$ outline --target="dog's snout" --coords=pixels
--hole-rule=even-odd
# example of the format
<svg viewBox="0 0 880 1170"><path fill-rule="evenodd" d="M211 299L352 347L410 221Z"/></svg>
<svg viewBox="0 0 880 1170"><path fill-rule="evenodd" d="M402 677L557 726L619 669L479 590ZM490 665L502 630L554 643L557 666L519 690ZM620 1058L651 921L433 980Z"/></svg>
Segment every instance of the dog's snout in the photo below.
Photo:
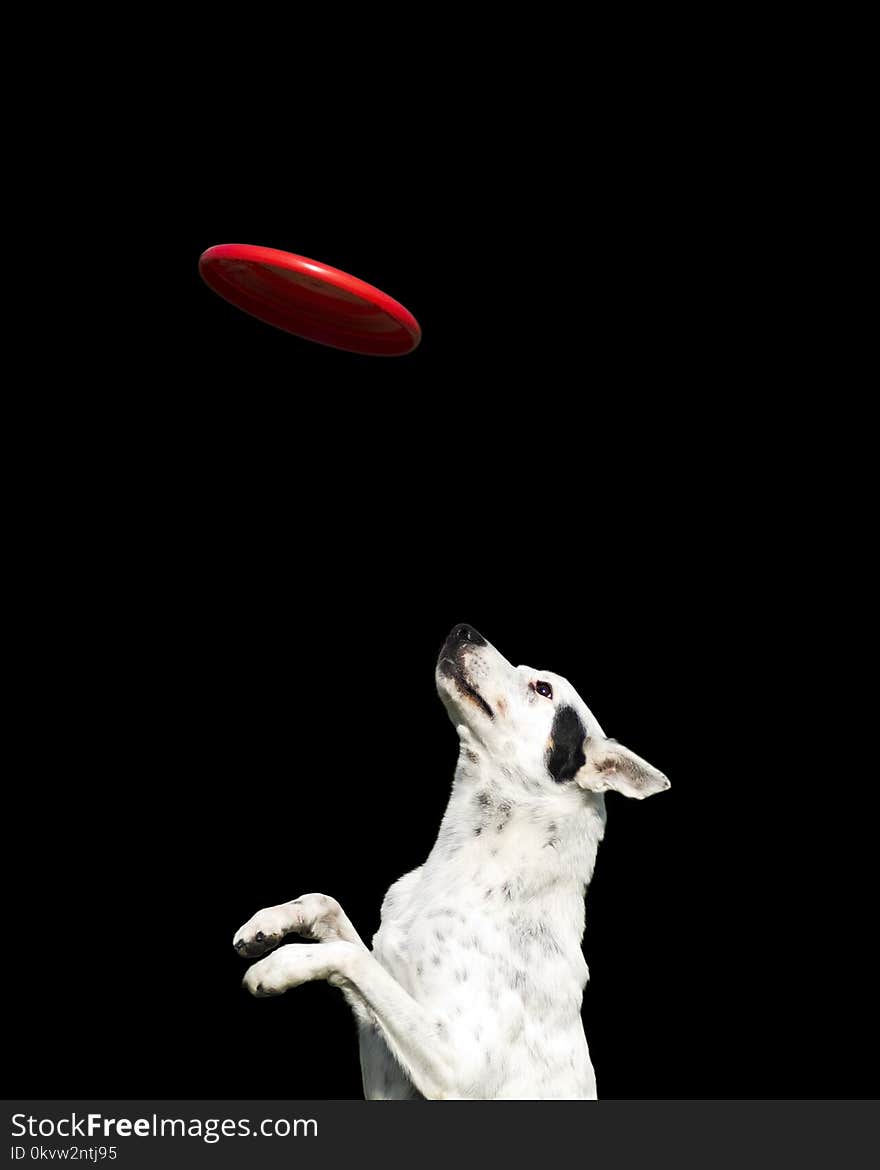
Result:
<svg viewBox="0 0 880 1170"><path fill-rule="evenodd" d="M473 627L466 624L461 624L454 627L450 636L450 640L457 643L467 642L477 646L487 645L486 640Z"/></svg>
<svg viewBox="0 0 880 1170"><path fill-rule="evenodd" d="M458 663L459 668L471 648L488 646L488 642L474 627L464 623L454 625L441 647L438 661L438 665L445 670L444 662L451 667Z"/></svg>

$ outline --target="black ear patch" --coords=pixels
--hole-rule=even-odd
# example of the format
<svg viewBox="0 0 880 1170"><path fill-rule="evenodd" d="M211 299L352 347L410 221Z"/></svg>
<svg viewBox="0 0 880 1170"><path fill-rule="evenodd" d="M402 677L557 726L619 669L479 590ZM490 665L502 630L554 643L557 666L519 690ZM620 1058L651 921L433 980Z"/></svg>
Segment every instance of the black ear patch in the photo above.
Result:
<svg viewBox="0 0 880 1170"><path fill-rule="evenodd" d="M576 711L571 706L561 706L556 712L551 732L551 742L546 755L547 768L554 781L561 782L572 779L585 762L584 744L587 736L586 729Z"/></svg>

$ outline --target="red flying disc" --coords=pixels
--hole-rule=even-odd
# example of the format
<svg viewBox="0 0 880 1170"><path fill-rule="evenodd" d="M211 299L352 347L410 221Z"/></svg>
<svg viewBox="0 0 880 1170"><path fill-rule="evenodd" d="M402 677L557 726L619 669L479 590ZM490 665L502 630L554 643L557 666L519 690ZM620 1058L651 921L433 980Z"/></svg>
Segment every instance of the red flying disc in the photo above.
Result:
<svg viewBox="0 0 880 1170"><path fill-rule="evenodd" d="M381 356L399 356L414 350L422 337L419 324L407 309L377 288L342 271L298 255L271 248L244 244L223 244L209 248L199 259L200 275L216 293L239 308L273 326L318 343L358 353Z"/></svg>

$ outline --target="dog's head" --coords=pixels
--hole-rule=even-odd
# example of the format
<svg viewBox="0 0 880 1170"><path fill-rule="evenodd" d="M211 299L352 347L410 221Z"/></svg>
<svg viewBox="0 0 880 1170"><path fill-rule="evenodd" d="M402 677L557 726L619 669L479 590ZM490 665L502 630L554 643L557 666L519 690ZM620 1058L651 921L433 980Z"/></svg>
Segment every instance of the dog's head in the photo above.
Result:
<svg viewBox="0 0 880 1170"><path fill-rule="evenodd" d="M497 765L541 785L571 785L592 792L614 790L631 797L643 798L671 787L667 778L637 755L606 736L588 707L565 679L553 673L511 664L471 626L456 624L441 649L436 670L437 689L462 739L484 749Z"/></svg>

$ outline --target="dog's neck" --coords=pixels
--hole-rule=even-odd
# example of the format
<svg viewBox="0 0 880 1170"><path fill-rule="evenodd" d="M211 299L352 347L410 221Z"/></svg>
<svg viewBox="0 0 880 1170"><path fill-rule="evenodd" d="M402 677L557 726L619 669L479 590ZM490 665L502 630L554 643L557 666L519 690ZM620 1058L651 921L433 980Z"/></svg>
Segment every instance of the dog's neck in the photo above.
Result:
<svg viewBox="0 0 880 1170"><path fill-rule="evenodd" d="M426 872L453 884L474 883L499 894L507 902L557 901L571 897L583 904L584 893L593 873L598 846L604 832L605 812L603 796L565 787L548 797L546 785L539 786L514 768L502 768L475 744L465 741L461 748L452 792L435 844L425 864Z"/></svg>

